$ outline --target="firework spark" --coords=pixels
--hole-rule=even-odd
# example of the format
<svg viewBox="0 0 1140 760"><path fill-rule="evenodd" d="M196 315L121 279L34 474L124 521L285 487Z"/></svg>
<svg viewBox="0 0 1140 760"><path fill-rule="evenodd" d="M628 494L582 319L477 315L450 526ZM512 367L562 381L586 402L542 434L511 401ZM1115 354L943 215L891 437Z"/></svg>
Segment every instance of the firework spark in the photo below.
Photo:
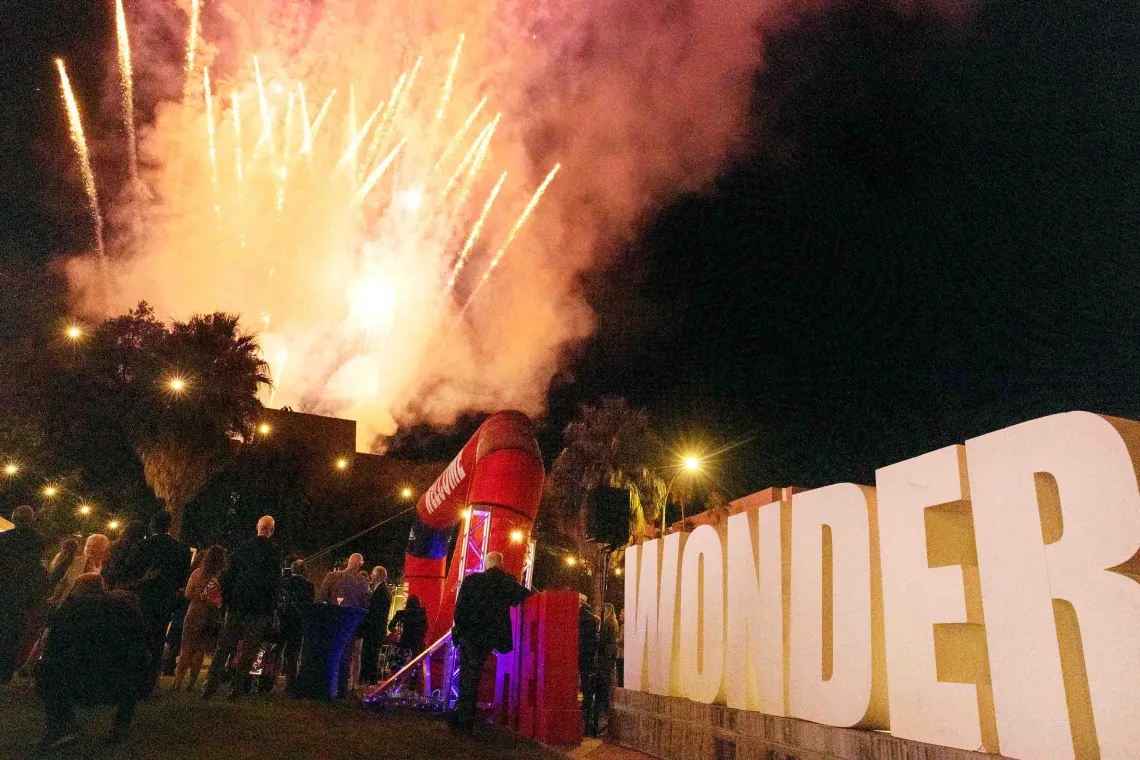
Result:
<svg viewBox="0 0 1140 760"><path fill-rule="evenodd" d="M305 142L302 148L302 153L312 154L313 146L313 141L316 137L328 113L329 109L336 94L336 90L332 90L320 108L316 117L313 122L306 130Z"/></svg>
<svg viewBox="0 0 1140 760"><path fill-rule="evenodd" d="M436 114L436 122L442 121L448 104L451 98L456 74L465 37L465 34L461 34L455 50L446 80L444 85L439 107Z"/></svg>
<svg viewBox="0 0 1140 760"><path fill-rule="evenodd" d="M384 175L395 159L397 155L406 143L406 137L399 142L372 173L368 177L353 197L351 204L354 207L358 207L364 201L380 179Z"/></svg>
<svg viewBox="0 0 1140 760"><path fill-rule="evenodd" d="M128 141L128 170L133 181L138 179L138 158L135 128L133 74L127 24L122 0L116 0L115 9L118 59L120 74L120 83L123 102L123 119Z"/></svg>
<svg viewBox="0 0 1140 760"><path fill-rule="evenodd" d="M78 107L63 60L58 58L55 61L60 79L62 92L68 117L70 135L78 157L84 185L92 217L95 246L101 267L106 267L106 259L103 236L103 220L100 208L94 174L92 170L89 152Z"/></svg>
<svg viewBox="0 0 1140 760"><path fill-rule="evenodd" d="M219 186L216 144L215 124L213 110L213 99L208 68L203 68L203 78L205 113L208 142L208 153L211 172L211 181L215 198L215 209L219 208L216 204Z"/></svg>
<svg viewBox="0 0 1140 760"><path fill-rule="evenodd" d="M507 173L503 172L498 181L493 188L482 209L478 219L472 228L461 252L452 270L447 286L449 292L453 289L460 274L480 234L492 207L507 177Z"/></svg>
<svg viewBox="0 0 1140 760"><path fill-rule="evenodd" d="M505 240L494 256L468 301L468 306L478 292L489 279L494 269L498 266L506 251L527 221L556 175L561 168L561 164L556 164L537 189L509 232Z"/></svg>
<svg viewBox="0 0 1140 760"><path fill-rule="evenodd" d="M186 47L186 57L185 80L189 84L193 79L194 67L197 48L197 41L199 33L200 19L200 0L191 0L191 7L187 40Z"/></svg>
<svg viewBox="0 0 1140 760"><path fill-rule="evenodd" d="M443 163L449 159L456 147L460 144L475 121L478 115L488 100L484 97L471 112L461 127L455 134L444 149L433 170L438 171Z"/></svg>

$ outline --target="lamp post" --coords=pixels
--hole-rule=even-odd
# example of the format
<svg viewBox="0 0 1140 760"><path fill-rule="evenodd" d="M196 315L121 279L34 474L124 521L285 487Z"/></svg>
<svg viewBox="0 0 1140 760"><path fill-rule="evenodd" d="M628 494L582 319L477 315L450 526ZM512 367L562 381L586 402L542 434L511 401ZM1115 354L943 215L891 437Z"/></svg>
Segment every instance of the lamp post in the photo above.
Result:
<svg viewBox="0 0 1140 760"><path fill-rule="evenodd" d="M663 540L666 533L667 521L666 513L667 513L668 496L673 486L681 475L687 473L695 473L701 470L701 462L699 458L691 456L685 456L682 460L681 467L671 480L666 490L662 507L662 521L661 536ZM682 504L681 508L682 516L682 528L684 524L684 508Z"/></svg>

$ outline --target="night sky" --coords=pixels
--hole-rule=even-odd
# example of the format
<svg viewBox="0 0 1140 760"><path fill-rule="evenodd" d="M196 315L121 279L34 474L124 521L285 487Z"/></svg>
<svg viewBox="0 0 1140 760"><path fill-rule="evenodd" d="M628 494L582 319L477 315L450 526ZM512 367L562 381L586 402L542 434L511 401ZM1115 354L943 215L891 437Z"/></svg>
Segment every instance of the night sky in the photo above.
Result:
<svg viewBox="0 0 1140 760"><path fill-rule="evenodd" d="M875 468L1026 419L1074 408L1140 419L1137 307L1140 303L1140 55L1140 11L1133 1L981 2L971 18L953 25L868 2L828 4L833 8L765 41L765 67L756 80L752 154L708 191L679 199L650 218L613 266L586 279L601 321L595 339L573 349L572 368L553 391L543 444L549 449L577 403L614 393L650 410L669 440L687 437L714 445L748 441L718 458L715 474L733 497L770 485L821 485L846 479L870 483ZM59 166L64 134L57 111L51 57L67 54L81 87L98 88L109 20L88 4L28 1L3 12L0 30L0 287L6 288L81 237L84 211L81 189ZM0 314L9 336L19 314Z"/></svg>

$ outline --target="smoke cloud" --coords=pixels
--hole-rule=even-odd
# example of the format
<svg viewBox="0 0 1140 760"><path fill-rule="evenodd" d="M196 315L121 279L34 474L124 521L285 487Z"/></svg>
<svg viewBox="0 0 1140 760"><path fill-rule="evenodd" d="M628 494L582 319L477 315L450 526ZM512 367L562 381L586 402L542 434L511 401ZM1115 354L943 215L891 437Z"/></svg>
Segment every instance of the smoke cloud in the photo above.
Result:
<svg viewBox="0 0 1140 760"><path fill-rule="evenodd" d="M581 272L599 265L649 211L675 194L701 188L739 156L749 143L750 97L766 34L814 9L798 2L699 0L491 0L366 0L202 2L193 68L185 60L191 1L140 0L127 6L135 73L135 97L146 123L139 126L139 177L126 185L108 213L110 277L105 281L93 256L78 256L67 265L75 300L90 313L120 312L144 298L168 318L215 310L237 312L260 339L276 385L268 404L358 419L365 450L406 423L448 424L465 412L511 407L538 415L567 346L591 333L595 318L577 283ZM560 168L534 212L510 238L534 192L557 164ZM503 171L506 176L476 239L471 236ZM482 151L479 138L502 113Z"/></svg>

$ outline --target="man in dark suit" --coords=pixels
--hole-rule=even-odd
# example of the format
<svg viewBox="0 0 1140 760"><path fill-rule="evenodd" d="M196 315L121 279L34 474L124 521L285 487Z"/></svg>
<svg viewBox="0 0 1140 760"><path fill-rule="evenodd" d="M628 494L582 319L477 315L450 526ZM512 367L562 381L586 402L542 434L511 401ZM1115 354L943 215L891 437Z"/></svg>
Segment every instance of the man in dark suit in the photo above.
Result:
<svg viewBox="0 0 1140 760"><path fill-rule="evenodd" d="M172 523L171 514L162 510L150 520L150 534L138 548L136 571L139 606L147 628L148 651L151 657L151 692L157 687L161 672L163 649L172 613L179 603L179 593L185 586L190 573L191 553L187 546L169 535Z"/></svg>
<svg viewBox="0 0 1140 760"><path fill-rule="evenodd" d="M378 663L379 652L387 634L388 615L391 605L391 596L387 586L387 570L381 566L375 566L371 573L372 591L369 603L369 612L362 625L363 631L362 661L360 675L360 684L376 684L379 676Z"/></svg>
<svg viewBox="0 0 1140 760"><path fill-rule="evenodd" d="M293 562L282 583L281 634L283 645L283 660L287 693L293 694L298 670L299 656L303 640L305 617L315 598L315 587L304 575L304 563L299 558Z"/></svg>
<svg viewBox="0 0 1140 760"><path fill-rule="evenodd" d="M258 520L257 536L238 547L233 553L228 567L221 579L223 601L226 611L222 629L219 635L202 695L202 699L209 699L217 692L224 672L240 643L241 653L230 692L230 697L239 697L247 693L250 681L249 673L264 633L276 610L281 580L281 552L272 539L275 529L275 520L267 514Z"/></svg>
<svg viewBox="0 0 1140 760"><path fill-rule="evenodd" d="M448 721L452 730L470 734L473 730L477 712L477 694L487 657L494 651L509 653L513 648L513 639L509 608L521 604L529 594L528 590L502 569L503 556L498 552L489 552L484 559L485 572L470 574L463 580L456 606L453 633L454 643L458 646L460 658L459 691L456 709Z"/></svg>

